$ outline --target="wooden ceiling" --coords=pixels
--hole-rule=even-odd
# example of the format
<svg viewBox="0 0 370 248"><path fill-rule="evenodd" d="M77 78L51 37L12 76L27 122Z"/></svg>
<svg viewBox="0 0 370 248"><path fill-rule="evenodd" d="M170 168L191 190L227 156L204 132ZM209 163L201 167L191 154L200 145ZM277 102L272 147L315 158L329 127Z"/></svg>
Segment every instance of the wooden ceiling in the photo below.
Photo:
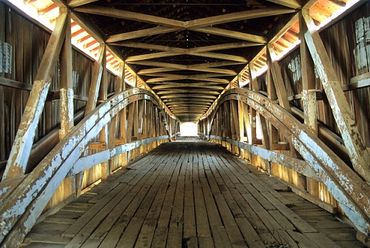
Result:
<svg viewBox="0 0 370 248"><path fill-rule="evenodd" d="M291 17L300 6L295 0L232 0L228 1L188 0L157 1L153 0L131 0L127 1L113 0L79 0L69 5L86 20L106 36L106 42L111 46L116 47L129 66L146 82L181 121L195 121L204 113L221 92L238 74L266 43Z"/></svg>
<svg viewBox="0 0 370 248"><path fill-rule="evenodd" d="M215 1L203 0L169 0L165 1L145 0L74 0L69 4L79 14L104 34L109 45L116 47L129 66L154 90L177 117L182 121L195 121L204 113L221 92L238 74L266 43L295 13L300 4L294 0L219 0Z"/></svg>

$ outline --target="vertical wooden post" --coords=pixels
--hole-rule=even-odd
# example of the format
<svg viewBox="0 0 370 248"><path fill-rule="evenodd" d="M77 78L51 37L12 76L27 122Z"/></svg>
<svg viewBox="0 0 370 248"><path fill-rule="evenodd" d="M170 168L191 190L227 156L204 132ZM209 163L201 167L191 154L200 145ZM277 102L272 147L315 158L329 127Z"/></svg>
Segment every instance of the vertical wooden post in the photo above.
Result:
<svg viewBox="0 0 370 248"><path fill-rule="evenodd" d="M256 133L256 112L253 108L249 107L250 118L251 130L251 137L250 144L255 144L259 142L257 142ZM249 90L253 90L253 86L252 73L251 63L250 62L248 66L250 82L249 83Z"/></svg>
<svg viewBox="0 0 370 248"><path fill-rule="evenodd" d="M287 95L283 77L281 70L281 68L278 62L279 61L272 61L271 53L273 52L271 46L270 48L270 44L268 44L267 49L267 55L270 71L272 77L269 80L272 78L273 83L279 104L281 106L289 112L291 111L290 105L289 102ZM296 186L304 190L306 189L306 180L304 176L300 174L293 171L288 172L294 175L295 181ZM291 156L297 156L297 153L293 145L291 140L288 140ZM274 89L270 88L271 92ZM271 82L269 82L271 88Z"/></svg>
<svg viewBox="0 0 370 248"><path fill-rule="evenodd" d="M304 113L304 122L314 133L318 134L317 117L317 104L315 86L315 79L313 63L311 58L304 38L304 33L308 31L301 13L299 18L300 28L300 41L301 39L300 50L301 71L302 79L302 101ZM308 192L315 197L319 198L319 182L308 177L306 179L306 187Z"/></svg>
<svg viewBox="0 0 370 248"><path fill-rule="evenodd" d="M69 133L71 129L74 125L74 97L73 80L72 73L73 69L71 37L71 22L70 13L68 10L67 14L66 25L65 38L61 53L60 64L60 99L59 103L60 113L60 122L59 139L61 140ZM72 186L70 194L69 196L65 190L65 197L74 196L76 189L76 176L67 177L63 183Z"/></svg>
<svg viewBox="0 0 370 248"><path fill-rule="evenodd" d="M60 66L61 75L60 82L61 80L60 95L60 113L61 127L59 133L59 138L63 139L73 126L74 124L74 112L73 101L74 93L73 89L72 66L72 56L71 33L71 22L70 15L68 12L66 20L66 33L62 51L61 61Z"/></svg>
<svg viewBox="0 0 370 248"><path fill-rule="evenodd" d="M98 98L100 102L107 100L108 90L108 73L106 67L106 56L107 55L103 56L102 65L103 70L102 73L101 85L99 89L99 94ZM100 131L99 138L101 143L109 144L108 143L108 135L107 126L106 126Z"/></svg>
<svg viewBox="0 0 370 248"><path fill-rule="evenodd" d="M304 114L304 123L313 131L317 134L318 129L317 126L317 106L315 86L315 79L313 63L308 50L304 37L305 32L307 32L307 28L303 18L302 14L300 14L300 20L299 18L300 26L300 38L301 42L300 47L301 67L302 83L302 98Z"/></svg>
<svg viewBox="0 0 370 248"><path fill-rule="evenodd" d="M86 116L92 111L95 109L97 102L100 86L102 78L104 64L106 53L106 47L104 43L100 44L99 56L98 60L94 65L92 72L91 82L90 84L87 103L86 103L84 116ZM84 177L84 172L79 172L81 173L76 174L76 195L77 197L81 194L83 177Z"/></svg>
<svg viewBox="0 0 370 248"><path fill-rule="evenodd" d="M35 133L39 119L44 107L47 95L51 82L51 78L53 75L54 69L64 41L66 28L67 12L66 8L60 8L61 13L57 20L55 28L51 35L36 75L34 79L34 83L31 91L17 132L3 176L3 180L6 179L21 176L25 173L35 134Z"/></svg>
<svg viewBox="0 0 370 248"><path fill-rule="evenodd" d="M275 87L272 79L271 72L271 66L272 62L270 57L271 56L267 55L267 58L268 69L266 73L266 78L267 90L268 98L272 100L276 100L277 98ZM275 149L276 145L279 141L279 134L277 129L270 123L269 124L269 137L270 149ZM268 49L267 51L267 54L269 53Z"/></svg>
<svg viewBox="0 0 370 248"><path fill-rule="evenodd" d="M258 114L258 118L259 116L262 132L262 143L265 148L268 149L270 148L269 139L268 134L266 121L264 117ZM250 77L251 87L253 91L259 92L259 87L257 79L253 74L254 68L254 66L252 62L249 65L250 73Z"/></svg>
<svg viewBox="0 0 370 248"><path fill-rule="evenodd" d="M120 138L124 144L125 143L127 142L127 122L126 124L127 118L127 107L123 109L120 114ZM121 80L120 80L122 91L125 91L126 89L125 76L125 64L123 61L122 65Z"/></svg>

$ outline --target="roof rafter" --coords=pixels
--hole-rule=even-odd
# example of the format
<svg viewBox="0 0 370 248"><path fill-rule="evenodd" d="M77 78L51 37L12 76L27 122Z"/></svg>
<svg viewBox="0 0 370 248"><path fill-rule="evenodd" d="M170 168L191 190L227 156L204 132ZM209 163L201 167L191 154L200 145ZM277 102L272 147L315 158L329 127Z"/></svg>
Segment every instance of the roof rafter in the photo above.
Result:
<svg viewBox="0 0 370 248"><path fill-rule="evenodd" d="M192 91L188 89L189 90L177 89L173 89L171 90L159 91L158 90L157 95L167 95L177 93L191 93ZM200 90L195 91L198 93L214 95L218 95L221 93L218 91L210 91Z"/></svg>
<svg viewBox="0 0 370 248"><path fill-rule="evenodd" d="M151 88L154 90L168 89L175 88L195 88L208 89L219 90L223 90L224 88L225 87L217 86L212 86L202 85L193 84L184 83L186 84L170 85L158 85Z"/></svg>
<svg viewBox="0 0 370 248"><path fill-rule="evenodd" d="M170 81L187 80L204 81L217 83L222 84L227 84L230 82L226 79L214 78L206 78L189 75L185 75L187 76L176 77L168 78L169 77L164 77L152 78L147 80L147 83L161 83Z"/></svg>
<svg viewBox="0 0 370 248"><path fill-rule="evenodd" d="M178 48L173 51L163 52L151 53L139 55L131 56L126 59L126 63L130 63L134 61L139 61L152 59L159 58L175 56L184 55L190 55L202 57L213 58L224 60L228 60L237 62L246 63L248 62L245 58L241 56L225 54L221 53L207 52L195 52L189 51L186 49Z"/></svg>

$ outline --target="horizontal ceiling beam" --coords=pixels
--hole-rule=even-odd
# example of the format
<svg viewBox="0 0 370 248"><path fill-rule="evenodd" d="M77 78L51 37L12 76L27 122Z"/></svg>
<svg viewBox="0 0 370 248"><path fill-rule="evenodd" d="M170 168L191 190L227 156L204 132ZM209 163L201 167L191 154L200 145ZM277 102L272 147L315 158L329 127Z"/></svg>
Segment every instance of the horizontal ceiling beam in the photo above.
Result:
<svg viewBox="0 0 370 248"><path fill-rule="evenodd" d="M200 106L194 106L194 107L189 105L189 106L174 107L170 107L171 111L173 109L178 111L183 110L190 110L203 111L208 109L208 106L204 106L198 107Z"/></svg>
<svg viewBox="0 0 370 248"><path fill-rule="evenodd" d="M195 91L191 89L184 90L182 89L173 89L171 90L159 91L158 90L157 95L166 95L180 93L188 93L190 94L195 92L201 94L218 95L221 93L218 91L213 91L199 90L195 90Z"/></svg>
<svg viewBox="0 0 370 248"><path fill-rule="evenodd" d="M189 111L183 110L185 111L174 111L175 116L176 115L181 114L186 114L184 113L189 114L202 114L206 111L199 111L187 110Z"/></svg>
<svg viewBox="0 0 370 248"><path fill-rule="evenodd" d="M177 48L173 48L173 50L171 51L167 51L152 53L137 55L131 56L126 59L126 62L129 63L137 61L140 61L154 59L159 58L176 56L183 55L189 55L201 57L214 58L222 60L226 60L244 63L245 63L249 62L244 57L240 56L221 53L207 52L192 52L185 49Z"/></svg>
<svg viewBox="0 0 370 248"><path fill-rule="evenodd" d="M207 104L194 104L186 105L174 103L172 103L168 105L170 109L171 108L175 108L190 107L194 107L207 108L210 106Z"/></svg>
<svg viewBox="0 0 370 248"><path fill-rule="evenodd" d="M183 98L181 99L166 99L165 103L166 102L169 105L179 105L177 104L184 105L182 104L191 105L207 105L207 106L211 104L213 102L210 100L206 99L202 100L196 99Z"/></svg>
<svg viewBox="0 0 370 248"><path fill-rule="evenodd" d="M166 73L155 73L153 74L147 74L146 76L160 77L173 78L175 79L180 78L189 77L189 75L176 74ZM210 78L221 77L230 76L228 75L221 74L215 73L206 73L204 74L194 74L190 75L191 77L204 78Z"/></svg>
<svg viewBox="0 0 370 248"><path fill-rule="evenodd" d="M162 101L165 102L168 104L189 104L187 103L194 104L210 104L214 101L213 100L207 99L196 99L184 98L181 98L177 99L166 99Z"/></svg>
<svg viewBox="0 0 370 248"><path fill-rule="evenodd" d="M119 9L99 6L87 6L75 8L76 11L89 14L93 14L129 20L148 23L153 24L170 27L174 27L182 29L187 29L196 28L221 24L258 18L275 16L280 15L287 14L296 12L295 10L284 8L265 8L249 10L242 11L208 17L196 19L189 21L180 21L172 19L151 15Z"/></svg>
<svg viewBox="0 0 370 248"><path fill-rule="evenodd" d="M225 30L227 32L221 32L221 29L214 29L210 26L232 22L265 17L287 14L295 12L295 10L284 8L264 8L231 13L186 21L185 22L167 18L135 12L128 11L120 9L110 8L99 6L86 6L75 8L76 11L84 13L107 16L112 17L129 20L159 25L158 27L135 31L140 33L132 33L134 32L117 34L109 37L107 42L113 42L120 41L142 37L150 36L158 34L162 34L186 29L213 34L217 35L226 36L248 41L252 41L262 43L266 43L265 38L261 36L250 34L243 35L243 33L235 31ZM290 0L275 0L275 2L279 2L283 5ZM210 27L210 29L200 29L198 28ZM77 1L90 1L88 0L74 0Z"/></svg>
<svg viewBox="0 0 370 248"><path fill-rule="evenodd" d="M212 96L203 94L173 94L171 95L165 95L160 97L161 99L165 99L180 98L192 98L209 99L214 99L218 98L216 96Z"/></svg>
<svg viewBox="0 0 370 248"><path fill-rule="evenodd" d="M230 66L243 64L245 63L239 62L224 61L220 62L202 63L189 65L185 65L172 63L161 62L153 61L133 61L135 62L131 62L131 64L142 65L146 66L161 67L167 68L182 69L185 67L188 68L212 68L217 67Z"/></svg>
<svg viewBox="0 0 370 248"><path fill-rule="evenodd" d="M183 83L185 84L173 85L161 85L153 86L152 89L155 90L169 89L174 88L194 88L207 89L218 90L222 90L225 88L221 86L203 85L202 85Z"/></svg>
<svg viewBox="0 0 370 248"><path fill-rule="evenodd" d="M188 80L203 81L216 83L223 84L228 84L229 82L228 80L219 78L205 78L193 76L184 76L180 77L174 78L161 77L148 79L146 82L147 83L151 84L160 83L172 81L184 80Z"/></svg>
<svg viewBox="0 0 370 248"><path fill-rule="evenodd" d="M239 48L246 47L260 46L261 44L253 42L236 42L226 43L214 45L205 46L192 48L180 48L161 45L152 44L139 42L129 42L125 42L113 43L109 43L110 45L127 47L134 48L163 51L184 52L188 53L195 52L205 52L223 50Z"/></svg>
<svg viewBox="0 0 370 248"><path fill-rule="evenodd" d="M155 68L143 69L139 71L138 72L139 75L143 75L157 73L167 72L180 71L178 70L191 71L210 72L224 74L229 76L233 76L237 75L237 72L233 71L233 70L217 68L193 68L185 66L184 65L184 69L180 69L168 68L163 67Z"/></svg>

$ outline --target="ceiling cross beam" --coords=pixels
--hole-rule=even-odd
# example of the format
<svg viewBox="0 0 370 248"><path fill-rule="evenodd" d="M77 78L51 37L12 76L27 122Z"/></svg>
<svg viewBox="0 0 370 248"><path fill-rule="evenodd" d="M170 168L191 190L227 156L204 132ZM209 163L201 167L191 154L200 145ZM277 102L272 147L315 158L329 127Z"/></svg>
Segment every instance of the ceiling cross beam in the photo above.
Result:
<svg viewBox="0 0 370 248"><path fill-rule="evenodd" d="M212 82L222 84L227 84L230 82L226 79L216 78L207 78L190 75L175 77L160 77L148 79L146 82L150 84L151 83L162 83L170 81L187 80L204 81L208 82Z"/></svg>
<svg viewBox="0 0 370 248"><path fill-rule="evenodd" d="M188 66L184 66L184 67L180 69L168 68L163 67L155 68L143 69L139 71L138 70L138 75L142 75L159 73L177 71L181 70L188 71L194 71L207 72L223 74L231 76L233 76L237 75L237 72L228 69L210 68L192 68Z"/></svg>
<svg viewBox="0 0 370 248"><path fill-rule="evenodd" d="M180 50L174 49L174 51L162 52L143 54L139 55L131 56L126 59L126 62L129 63L137 61L147 60L159 58L176 56L183 55L189 55L201 57L213 58L223 60L227 60L236 62L247 63L247 59L241 56L225 54L221 53L207 52L198 52L188 51L187 49L177 48Z"/></svg>
<svg viewBox="0 0 370 248"><path fill-rule="evenodd" d="M264 37L250 34L245 34L241 32L219 29L210 26L251 19L281 15L285 14L294 13L295 9L283 8L270 8L256 9L237 12L219 15L203 18L196 19L189 21L182 21L145 14L123 10L98 6L84 6L82 7L75 8L75 11L90 14L100 15L135 21L159 25L157 27L135 31L134 36L132 36L128 33L123 33L110 36L107 40L107 42L115 42L130 39L148 36L158 34L162 34L182 30L184 29L230 37L250 41L259 42L263 44L267 42ZM289 0L275 0L279 2L285 2ZM200 28L210 27L207 29L200 29Z"/></svg>
<svg viewBox="0 0 370 248"><path fill-rule="evenodd" d="M224 61L220 62L202 63L189 65L185 65L172 63L161 62L153 61L136 61L130 63L132 64L157 67L172 68L176 69L193 68L210 68L228 66L239 65L244 63L238 62Z"/></svg>
<svg viewBox="0 0 370 248"><path fill-rule="evenodd" d="M196 52L206 52L222 50L232 49L245 47L260 46L261 44L254 42L233 42L214 45L205 46L192 48L181 48L159 45L151 44L139 42L121 42L119 43L109 43L110 45L127 47L134 48L138 48L152 50L164 51L171 52L185 52L189 53Z"/></svg>

